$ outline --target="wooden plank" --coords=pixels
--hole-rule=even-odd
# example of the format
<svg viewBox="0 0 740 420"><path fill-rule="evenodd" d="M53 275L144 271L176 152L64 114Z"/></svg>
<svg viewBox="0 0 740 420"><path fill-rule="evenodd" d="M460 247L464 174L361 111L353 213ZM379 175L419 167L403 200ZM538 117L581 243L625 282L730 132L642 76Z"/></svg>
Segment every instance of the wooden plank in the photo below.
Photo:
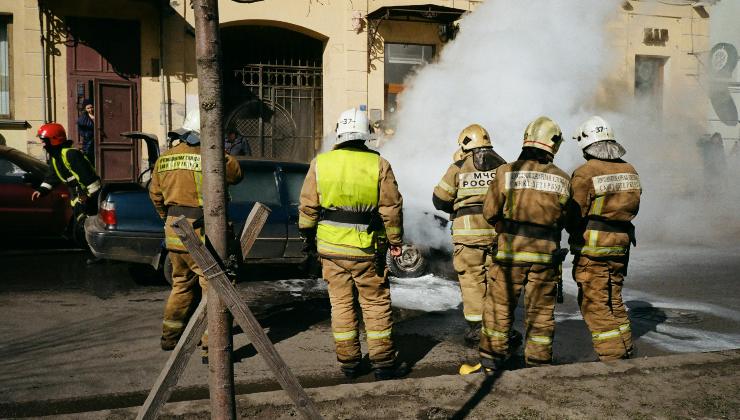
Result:
<svg viewBox="0 0 740 420"><path fill-rule="evenodd" d="M255 203L246 220L240 238L241 249L243 258L246 260L247 256L263 227L271 211L271 209L260 202Z"/></svg>
<svg viewBox="0 0 740 420"><path fill-rule="evenodd" d="M181 217L172 223L172 228L180 238L193 259L201 268L210 285L218 294L219 298L224 302L249 339L273 372L277 380L292 400L305 419L322 419L313 401L307 394L274 347L250 309L243 301L218 262L210 253L196 235L192 227L187 221L185 217Z"/></svg>
<svg viewBox="0 0 740 420"><path fill-rule="evenodd" d="M206 329L207 323L206 309L207 305L205 296L191 317L184 331L182 336L156 381L147 398L138 413L136 420L146 420L155 419L163 405L168 401L174 386L179 379Z"/></svg>
<svg viewBox="0 0 740 420"><path fill-rule="evenodd" d="M161 408L168 400L174 386L178 381L192 354L198 341L202 337L207 325L206 298L204 297L191 318L181 338L149 394L144 404L139 411L137 419L152 419L156 418ZM241 248L245 258L253 245L259 233L263 227L271 210L267 207L260 203L256 203L246 221L241 237Z"/></svg>

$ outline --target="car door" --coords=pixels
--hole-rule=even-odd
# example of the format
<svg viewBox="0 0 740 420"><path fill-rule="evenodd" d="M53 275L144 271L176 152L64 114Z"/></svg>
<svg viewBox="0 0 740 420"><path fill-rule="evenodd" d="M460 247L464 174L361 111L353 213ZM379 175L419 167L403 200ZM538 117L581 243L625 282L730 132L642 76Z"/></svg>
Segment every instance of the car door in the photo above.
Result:
<svg viewBox="0 0 740 420"><path fill-rule="evenodd" d="M0 157L0 229L6 233L25 236L46 235L53 236L63 234L68 222L68 194L65 187L59 186L50 193L31 202L31 195L34 191L30 183L40 183L44 173L34 173L23 169L7 157Z"/></svg>
<svg viewBox="0 0 740 420"><path fill-rule="evenodd" d="M298 228L298 209L300 202L300 193L309 165L301 164L282 165L280 172L281 190L287 215L287 238L284 256L287 258L303 257L303 241L300 236Z"/></svg>
<svg viewBox="0 0 740 420"><path fill-rule="evenodd" d="M241 182L229 188L230 197L229 216L234 223L237 236L241 231L248 215L255 203L259 202L269 207L271 211L267 221L253 247L247 257L249 259L274 258L282 258L285 249L287 230L287 215L281 201L278 186L278 174L275 164L268 162L258 162L242 160L240 164L244 176Z"/></svg>

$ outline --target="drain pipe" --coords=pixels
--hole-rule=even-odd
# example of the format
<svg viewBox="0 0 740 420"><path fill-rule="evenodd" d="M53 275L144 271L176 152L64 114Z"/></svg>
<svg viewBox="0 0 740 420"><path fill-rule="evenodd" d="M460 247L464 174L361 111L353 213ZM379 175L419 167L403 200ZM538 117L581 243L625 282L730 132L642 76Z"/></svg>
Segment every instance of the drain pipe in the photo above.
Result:
<svg viewBox="0 0 740 420"><path fill-rule="evenodd" d="M167 142L167 133L171 130L170 109L170 104L167 96L166 81L167 80L164 73L164 62L165 58L164 47L165 43L164 38L165 33L164 28L164 16L166 8L164 0L160 1L159 16L159 72L161 92L162 115L164 119L162 126L164 126L164 135L162 138L165 145Z"/></svg>
<svg viewBox="0 0 740 420"><path fill-rule="evenodd" d="M44 123L48 123L48 109L47 86L48 86L47 75L46 38L44 20L44 13L42 7L42 1L38 0L37 5L39 11L40 35L42 65L42 92L43 114Z"/></svg>

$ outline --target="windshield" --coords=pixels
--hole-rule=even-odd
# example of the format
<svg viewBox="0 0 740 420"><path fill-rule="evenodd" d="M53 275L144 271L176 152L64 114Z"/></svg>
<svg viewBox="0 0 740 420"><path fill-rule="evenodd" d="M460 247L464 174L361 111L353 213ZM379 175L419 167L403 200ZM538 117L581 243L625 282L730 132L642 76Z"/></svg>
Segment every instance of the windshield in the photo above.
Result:
<svg viewBox="0 0 740 420"><path fill-rule="evenodd" d="M242 167L244 176L241 182L236 185L230 186L230 194L232 202L260 202L267 205L280 205L280 201L274 171L272 168L267 169L249 168Z"/></svg>
<svg viewBox="0 0 740 420"><path fill-rule="evenodd" d="M288 202L290 206L298 206L300 201L300 194L301 190L306 174L305 172L293 172L286 171L284 174L284 184L288 198Z"/></svg>

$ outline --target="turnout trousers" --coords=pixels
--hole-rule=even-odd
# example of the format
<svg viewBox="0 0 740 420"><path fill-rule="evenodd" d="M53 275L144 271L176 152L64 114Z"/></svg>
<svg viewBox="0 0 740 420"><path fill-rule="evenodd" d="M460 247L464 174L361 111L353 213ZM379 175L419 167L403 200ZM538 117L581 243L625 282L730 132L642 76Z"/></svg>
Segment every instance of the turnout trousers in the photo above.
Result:
<svg viewBox="0 0 740 420"><path fill-rule="evenodd" d="M488 288L484 305L483 324L480 343L481 362L484 366L493 368L495 364L501 363L510 357L512 352L509 341L510 333L514 320L514 314L520 295L524 289L525 320L525 361L528 366L551 364L552 358L552 345L554 333L554 309L557 291L557 284L560 274L556 267L548 265L524 263L517 265L494 263L488 277Z"/></svg>
<svg viewBox="0 0 740 420"><path fill-rule="evenodd" d="M490 246L455 244L453 258L453 264L454 268L457 273L462 295L464 318L470 322L481 322L483 315L483 305L486 293L487 285L487 281L486 277L487 269L492 264Z"/></svg>
<svg viewBox="0 0 740 420"><path fill-rule="evenodd" d="M172 265L172 289L166 304L164 314L162 339L168 341L172 340L176 342L182 334L192 313L200 302L201 296L205 296L207 289L207 281L203 276L201 270L189 254L170 250L169 255ZM201 341L203 348L207 348L207 330Z"/></svg>
<svg viewBox="0 0 740 420"><path fill-rule="evenodd" d="M390 288L386 269L383 276L377 275L373 261L358 261L321 258L323 278L327 281L331 308L331 322L338 362L347 367L354 367L362 360L359 332L359 321L355 303L359 303L366 331L369 358L375 368L394 366L396 354L392 338L392 324Z"/></svg>
<svg viewBox="0 0 740 420"><path fill-rule="evenodd" d="M632 339L630 323L622 298L622 291L626 267L627 257L621 260L609 259L594 259L581 255L577 255L574 260L573 269L573 276L578 286L578 301L582 315L592 335L594 348L602 361L613 360L628 357L632 350Z"/></svg>

